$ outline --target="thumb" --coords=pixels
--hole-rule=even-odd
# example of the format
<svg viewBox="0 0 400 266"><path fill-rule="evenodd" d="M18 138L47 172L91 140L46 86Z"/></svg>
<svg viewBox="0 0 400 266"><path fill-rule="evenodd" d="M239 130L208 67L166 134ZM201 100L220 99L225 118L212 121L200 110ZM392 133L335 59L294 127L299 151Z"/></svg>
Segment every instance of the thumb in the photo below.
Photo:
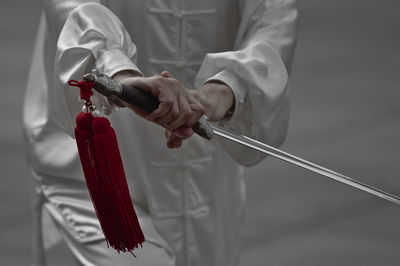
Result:
<svg viewBox="0 0 400 266"><path fill-rule="evenodd" d="M167 71L162 71L161 74L162 77L167 78L172 78L172 75Z"/></svg>

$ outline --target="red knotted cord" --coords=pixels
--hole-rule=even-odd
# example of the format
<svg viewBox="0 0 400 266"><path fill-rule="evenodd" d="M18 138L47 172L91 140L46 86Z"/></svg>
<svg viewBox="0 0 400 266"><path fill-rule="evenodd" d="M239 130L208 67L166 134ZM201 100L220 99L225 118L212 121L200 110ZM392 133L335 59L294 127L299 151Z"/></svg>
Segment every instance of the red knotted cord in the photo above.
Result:
<svg viewBox="0 0 400 266"><path fill-rule="evenodd" d="M80 89L80 98L86 101L87 103L92 104L90 97L94 94L93 93L92 89L95 83L83 80L79 82L75 80L71 80L67 83L71 86L79 87Z"/></svg>

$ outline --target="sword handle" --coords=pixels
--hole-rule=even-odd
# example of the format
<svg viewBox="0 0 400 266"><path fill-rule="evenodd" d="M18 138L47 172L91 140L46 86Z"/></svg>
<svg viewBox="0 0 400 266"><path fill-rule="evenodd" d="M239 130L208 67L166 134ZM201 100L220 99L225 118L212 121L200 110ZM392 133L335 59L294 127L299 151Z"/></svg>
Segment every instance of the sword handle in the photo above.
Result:
<svg viewBox="0 0 400 266"><path fill-rule="evenodd" d="M157 109L159 105L159 103L158 99L151 94L145 91L138 88L121 84L122 89L120 94L117 94L118 97L131 105L147 113L150 113Z"/></svg>

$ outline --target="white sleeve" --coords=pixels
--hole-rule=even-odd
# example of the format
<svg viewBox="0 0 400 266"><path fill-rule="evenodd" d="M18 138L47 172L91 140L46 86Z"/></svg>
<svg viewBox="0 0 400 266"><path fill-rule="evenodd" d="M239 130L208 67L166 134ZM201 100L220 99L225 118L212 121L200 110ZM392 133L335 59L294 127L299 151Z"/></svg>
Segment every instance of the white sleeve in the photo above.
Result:
<svg viewBox="0 0 400 266"><path fill-rule="evenodd" d="M196 78L195 85L199 87L209 80L218 80L228 85L234 93L235 104L232 116L220 122L225 127L232 129L237 132L274 146L280 146L286 137L290 112L289 95L289 75L296 39L297 4L295 0L244 0L240 1L241 19L239 30L236 39L234 51L207 54ZM228 142L221 141L225 148L238 162L244 165L254 165L265 157L259 153Z"/></svg>
<svg viewBox="0 0 400 266"><path fill-rule="evenodd" d="M100 72L111 76L116 73L122 70L131 70L141 73L137 66L135 65L136 47L132 42L130 37L119 19L109 10L104 5L94 2L76 4L68 14L62 27L57 42L57 48L54 67L53 88L53 101L52 106L53 116L58 121L52 121L57 124L66 132L72 136L75 125L75 117L81 111L82 104L79 100L79 90L75 87L70 87L67 83L70 79L81 80L83 75L95 68ZM105 98L95 92L92 101L99 108L106 104ZM75 1L64 1L67 3Z"/></svg>

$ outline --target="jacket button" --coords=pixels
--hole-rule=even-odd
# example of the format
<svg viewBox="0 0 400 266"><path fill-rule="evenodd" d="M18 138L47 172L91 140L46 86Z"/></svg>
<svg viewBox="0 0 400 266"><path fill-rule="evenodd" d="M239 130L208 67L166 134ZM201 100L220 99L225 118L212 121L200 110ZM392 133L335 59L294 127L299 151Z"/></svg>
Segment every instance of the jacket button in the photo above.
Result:
<svg viewBox="0 0 400 266"><path fill-rule="evenodd" d="M180 10L176 10L174 13L174 17L178 19L182 19L183 17L183 12Z"/></svg>
<svg viewBox="0 0 400 266"><path fill-rule="evenodd" d="M78 238L80 239L86 237L86 233L85 233L81 231L79 231L77 235Z"/></svg>

